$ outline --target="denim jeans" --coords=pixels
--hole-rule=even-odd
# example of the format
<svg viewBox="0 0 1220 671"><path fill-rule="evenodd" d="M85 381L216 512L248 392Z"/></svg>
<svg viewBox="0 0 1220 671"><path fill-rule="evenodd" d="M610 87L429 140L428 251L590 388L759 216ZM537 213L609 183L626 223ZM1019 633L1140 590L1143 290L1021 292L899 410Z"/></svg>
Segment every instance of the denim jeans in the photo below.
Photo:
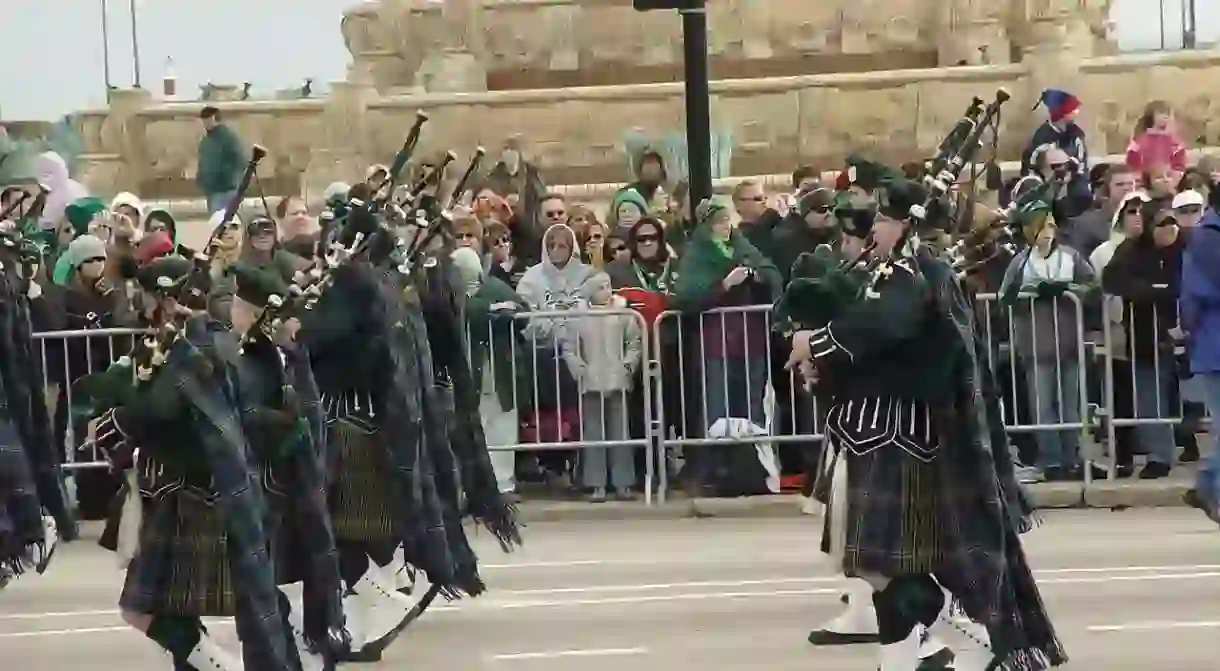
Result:
<svg viewBox="0 0 1220 671"><path fill-rule="evenodd" d="M232 200L237 194L236 190L205 194L208 211L210 215L222 210L229 205Z"/></svg>
<svg viewBox="0 0 1220 671"><path fill-rule="evenodd" d="M1220 495L1220 418L1220 371L1210 373L1198 374L1194 377L1201 381L1201 387L1204 393L1204 402L1212 419L1212 424L1210 428L1211 450L1198 473L1196 488L1210 501L1215 501Z"/></svg>
<svg viewBox="0 0 1220 671"><path fill-rule="evenodd" d="M1078 360L1065 358L1058 361L1058 371L1055 362L1036 362L1026 368L1027 379L1026 384L1034 414L1032 423L1042 425L1076 424L1081 422L1080 368ZM1041 430L1036 432L1038 451L1037 465L1043 469L1051 468L1068 469L1073 468L1079 464L1079 428L1055 430Z"/></svg>
<svg viewBox="0 0 1220 671"><path fill-rule="evenodd" d="M1169 358L1161 358L1159 369L1153 361L1136 361L1134 365L1134 417L1138 419L1161 419L1175 416L1171 406L1173 386L1178 382ZM1148 452L1148 462L1173 465L1176 447L1173 425L1166 422L1136 424L1135 429L1136 439L1140 447Z"/></svg>
<svg viewBox="0 0 1220 671"><path fill-rule="evenodd" d="M582 466L582 482L586 487L603 488L607 486L607 455L609 455L611 483L618 489L635 487L636 481L634 448L630 446L596 446L597 442L626 440L628 436L625 409L626 401L625 394L614 392L586 392L582 398L582 441L590 445L583 448L580 454Z"/></svg>

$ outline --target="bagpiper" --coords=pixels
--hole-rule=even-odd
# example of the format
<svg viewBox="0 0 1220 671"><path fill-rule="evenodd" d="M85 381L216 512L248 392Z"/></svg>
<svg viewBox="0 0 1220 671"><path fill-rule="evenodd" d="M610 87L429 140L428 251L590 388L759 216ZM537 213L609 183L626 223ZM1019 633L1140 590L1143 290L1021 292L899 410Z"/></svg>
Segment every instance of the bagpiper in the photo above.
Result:
<svg viewBox="0 0 1220 671"><path fill-rule="evenodd" d="M135 350L98 380L89 393L96 398L109 398L112 406L93 422L94 442L117 470L135 469L143 505L128 508L138 511L138 545L128 566L120 600L121 617L169 653L179 671L288 671L300 668L290 630L284 623L269 548L266 501L242 419L239 361L233 336L224 325L185 305L189 296L200 297L207 289L193 283L207 276L192 261L175 255L154 260L140 269L137 280L153 306L153 332L137 341ZM221 646L202 623L203 617L235 617L242 650L239 656ZM108 394L99 390L109 380L117 384L126 376L127 384ZM124 516L118 534L123 537L122 526L136 523Z"/></svg>
<svg viewBox="0 0 1220 671"><path fill-rule="evenodd" d="M38 285L31 280L37 269L37 254L26 246L20 232L8 221L0 232L0 370L4 371L0 379L0 588L32 569L39 574L45 571L58 542L60 525L70 534L74 526L60 478L58 451L54 449L51 429L44 399L41 373L31 333L29 300L38 293Z"/></svg>
<svg viewBox="0 0 1220 671"><path fill-rule="evenodd" d="M1067 661L1047 614L1020 545L1019 526L1009 512L989 441L991 432L979 385L981 365L975 353L974 326L951 269L920 247L918 229L924 222L926 192L918 183L894 181L878 193L878 209L871 234L872 258L855 300L847 301L823 325L794 332L790 361L830 399L826 432L841 448L846 489L843 573L866 580L872 588L881 645L881 671L912 671L920 666L921 626L952 648L955 670L980 671L992 668L1044 669ZM967 619L953 617L957 605Z"/></svg>
<svg viewBox="0 0 1220 671"><path fill-rule="evenodd" d="M278 585L302 584L302 608L294 611L288 598L281 590L278 603L293 645L298 650L302 671L329 671L346 649L337 553L326 499L324 453L324 424L317 389L306 353L291 337L299 322L283 317L292 300L288 286L275 269L239 264L230 271L236 286L230 314L233 331L240 340L238 378L244 428L251 448L259 463L269 512L268 532Z"/></svg>

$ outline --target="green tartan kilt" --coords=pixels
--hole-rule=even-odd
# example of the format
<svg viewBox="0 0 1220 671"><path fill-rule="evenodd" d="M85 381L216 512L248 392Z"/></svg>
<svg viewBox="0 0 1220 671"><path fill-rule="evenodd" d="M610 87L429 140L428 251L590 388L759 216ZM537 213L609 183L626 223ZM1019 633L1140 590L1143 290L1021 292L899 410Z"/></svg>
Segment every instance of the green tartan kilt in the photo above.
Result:
<svg viewBox="0 0 1220 671"><path fill-rule="evenodd" d="M220 510L187 491L179 490L147 503L140 531L139 550L129 565L119 604L124 610L148 614L211 617L227 617L236 615L234 585L227 554L228 544Z"/></svg>
<svg viewBox="0 0 1220 671"><path fill-rule="evenodd" d="M336 455L329 495L332 520L337 541L364 542L379 544L390 542L396 536L390 476L393 470L380 433L370 433L351 423L340 420L328 432L328 439L334 441L331 452Z"/></svg>
<svg viewBox="0 0 1220 671"><path fill-rule="evenodd" d="M918 460L897 445L886 444L861 455L846 448L840 458L847 458L847 516L843 564L846 575L877 574L889 577L932 573L943 568L946 557L946 539L941 530L947 528L945 516L955 514L942 505L942 486L941 455L929 462Z"/></svg>

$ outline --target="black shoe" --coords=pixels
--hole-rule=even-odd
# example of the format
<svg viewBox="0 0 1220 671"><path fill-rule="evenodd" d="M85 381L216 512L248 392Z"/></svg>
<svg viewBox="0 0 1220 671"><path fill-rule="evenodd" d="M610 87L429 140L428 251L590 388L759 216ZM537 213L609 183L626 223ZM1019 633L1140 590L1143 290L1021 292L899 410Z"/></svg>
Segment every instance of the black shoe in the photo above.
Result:
<svg viewBox="0 0 1220 671"><path fill-rule="evenodd" d="M879 642L879 635L873 634L852 634L833 632L822 630L815 630L810 633L807 639L810 644L817 646L837 646L867 644L874 644Z"/></svg>
<svg viewBox="0 0 1220 671"><path fill-rule="evenodd" d="M1056 466L1048 466L1043 469L1044 478L1046 482L1062 482L1070 479L1070 474L1060 467Z"/></svg>
<svg viewBox="0 0 1220 671"><path fill-rule="evenodd" d="M931 671L952 669L955 658L954 654L950 649L946 647L926 658L922 659L917 671Z"/></svg>
<svg viewBox="0 0 1220 671"><path fill-rule="evenodd" d="M1170 474L1171 466L1168 464L1157 462L1150 462L1140 471L1139 478L1142 480L1148 480L1164 478Z"/></svg>
<svg viewBox="0 0 1220 671"><path fill-rule="evenodd" d="M1194 463L1200 461L1200 455L1197 444L1195 445L1187 445L1183 450L1179 458L1179 463Z"/></svg>
<svg viewBox="0 0 1220 671"><path fill-rule="evenodd" d="M1134 464L1130 463L1126 463L1117 465L1117 478L1122 479L1131 478L1135 472Z"/></svg>

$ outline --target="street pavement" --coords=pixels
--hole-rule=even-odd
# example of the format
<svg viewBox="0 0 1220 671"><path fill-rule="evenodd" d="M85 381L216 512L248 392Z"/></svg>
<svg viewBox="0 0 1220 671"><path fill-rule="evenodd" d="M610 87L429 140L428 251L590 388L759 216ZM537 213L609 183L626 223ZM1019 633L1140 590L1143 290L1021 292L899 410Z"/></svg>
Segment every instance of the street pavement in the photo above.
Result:
<svg viewBox="0 0 1220 671"><path fill-rule="evenodd" d="M527 547L511 555L501 554L487 534L473 534L490 591L478 599L436 605L395 643L382 663L362 666L367 669L445 668L460 671L619 671L623 669L689 671L806 671L810 669L869 671L876 668L872 646L816 650L804 640L809 630L838 612L839 582L818 549L819 519L806 517L549 522L531 523L525 531ZM1220 667L1220 531L1196 511L1159 509L1054 511L1046 515L1045 525L1026 536L1026 545L1054 621L1073 661L1063 668L1081 671L1214 671ZM148 641L124 627L113 609L122 577L113 557L87 540L63 547L46 576L21 579L0 593L0 666L6 670L77 671L92 669L169 670L170 662ZM220 621L212 627L228 645L236 644L231 624Z"/></svg>

